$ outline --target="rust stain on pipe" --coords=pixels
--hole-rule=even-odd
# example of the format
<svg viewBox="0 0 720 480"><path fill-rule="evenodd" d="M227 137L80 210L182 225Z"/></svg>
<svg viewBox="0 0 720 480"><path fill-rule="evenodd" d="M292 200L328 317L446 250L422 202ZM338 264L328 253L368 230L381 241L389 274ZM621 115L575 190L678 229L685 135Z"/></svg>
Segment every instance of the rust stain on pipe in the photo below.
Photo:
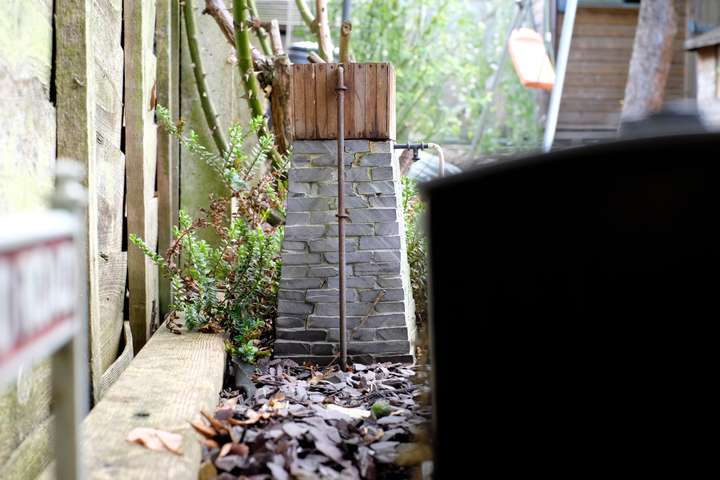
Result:
<svg viewBox="0 0 720 480"><path fill-rule="evenodd" d="M338 228L339 293L339 313L340 365L343 370L347 370L347 335L346 312L346 288L345 283L346 279L345 266L345 232L344 225L347 218L344 205L344 164L343 160L344 152L344 100L346 88L344 81L344 68L342 64L338 66L336 93L337 91L337 140L338 196L337 210Z"/></svg>

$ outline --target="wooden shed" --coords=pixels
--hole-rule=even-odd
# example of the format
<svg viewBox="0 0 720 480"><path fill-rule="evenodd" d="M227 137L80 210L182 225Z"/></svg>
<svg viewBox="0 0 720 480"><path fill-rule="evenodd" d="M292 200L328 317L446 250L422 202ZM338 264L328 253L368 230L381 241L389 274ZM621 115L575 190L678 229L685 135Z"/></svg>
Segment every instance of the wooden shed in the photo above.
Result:
<svg viewBox="0 0 720 480"><path fill-rule="evenodd" d="M580 0L577 11L564 89L560 108L556 138L556 144L563 145L583 144L614 137L618 128L638 17L640 3L620 0L588 1ZM689 76L688 59L684 47L686 37L688 0L675 0L678 19L678 25L671 68L666 90L666 100L670 100L692 96L695 81ZM555 41L562 35L563 2L556 2L558 7Z"/></svg>
<svg viewBox="0 0 720 480"><path fill-rule="evenodd" d="M699 107L708 121L715 124L720 124L720 26L710 31L686 41L685 46L687 50L696 53L696 69L697 91L696 96Z"/></svg>

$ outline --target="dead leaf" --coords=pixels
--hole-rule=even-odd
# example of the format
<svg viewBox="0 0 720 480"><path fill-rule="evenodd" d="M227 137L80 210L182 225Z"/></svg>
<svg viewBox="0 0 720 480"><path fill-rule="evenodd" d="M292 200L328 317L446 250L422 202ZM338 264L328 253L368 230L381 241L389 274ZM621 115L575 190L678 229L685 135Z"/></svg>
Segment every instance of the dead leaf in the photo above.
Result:
<svg viewBox="0 0 720 480"><path fill-rule="evenodd" d="M289 436L293 438L299 437L307 432L308 428L297 423L293 422L286 422L282 424L283 431Z"/></svg>
<svg viewBox="0 0 720 480"><path fill-rule="evenodd" d="M376 421L380 425L389 425L401 423L405 421L405 417L393 415L389 415L381 418Z"/></svg>
<svg viewBox="0 0 720 480"><path fill-rule="evenodd" d="M211 448L205 450L205 460L212 459L219 474L218 479L243 478L257 480L282 479L311 480L326 479L349 480L395 478L413 478L411 470L424 455L415 455L415 449L401 447L407 442L428 443L419 434L419 427L429 420L432 409L422 402L421 393L428 391L427 376L419 379L411 367L397 363L373 364L357 364L351 372L341 372L337 366L320 370L311 366L300 366L289 360L275 359L258 362L253 380L257 389L250 398L236 397L237 401L225 400L209 419L218 429L202 421L204 431L215 435L203 441ZM372 416L371 406L376 403L386 404L391 418L378 421L382 415ZM399 457L406 466L402 467L393 462ZM227 429L229 437L222 432L221 428ZM228 396L237 395L228 391Z"/></svg>
<svg viewBox="0 0 720 480"><path fill-rule="evenodd" d="M182 435L147 427L137 427L128 433L127 439L129 442L138 444L155 451L165 451L173 453L177 455L182 455L181 447L182 443Z"/></svg>
<svg viewBox="0 0 720 480"><path fill-rule="evenodd" d="M371 412L370 411L358 408L349 408L340 406L333 404L327 404L326 407L327 409L339 412L344 414L352 418L357 419L367 418L371 416Z"/></svg>
<svg viewBox="0 0 720 480"><path fill-rule="evenodd" d="M237 455L243 458L247 457L249 453L249 446L243 443L239 443L241 444L232 444L231 451L232 454Z"/></svg>
<svg viewBox="0 0 720 480"><path fill-rule="evenodd" d="M230 418L234 415L234 406L232 407L226 407L218 409L215 413L214 416L217 420L221 421L225 421Z"/></svg>
<svg viewBox="0 0 720 480"><path fill-rule="evenodd" d="M233 444L234 443L227 443L222 446L218 455L219 457L223 457L227 455L231 451Z"/></svg>
<svg viewBox="0 0 720 480"><path fill-rule="evenodd" d="M220 446L216 440L212 439L203 438L202 441L210 450L214 449L218 449L221 447Z"/></svg>
<svg viewBox="0 0 720 480"><path fill-rule="evenodd" d="M271 472L274 480L289 480L290 476L286 471L283 465L276 463L267 463L267 467Z"/></svg>
<svg viewBox="0 0 720 480"><path fill-rule="evenodd" d="M202 416L205 417L212 426L219 434L226 433L227 429L221 422L212 415L205 411L201 411Z"/></svg>
<svg viewBox="0 0 720 480"><path fill-rule="evenodd" d="M190 422L191 426L199 433L207 438L211 438L217 435L217 433L212 427L204 425L199 419L194 421Z"/></svg>
<svg viewBox="0 0 720 480"><path fill-rule="evenodd" d="M341 450L337 447L331 443L324 439L316 439L315 446L316 449L339 464L343 464L343 454Z"/></svg>

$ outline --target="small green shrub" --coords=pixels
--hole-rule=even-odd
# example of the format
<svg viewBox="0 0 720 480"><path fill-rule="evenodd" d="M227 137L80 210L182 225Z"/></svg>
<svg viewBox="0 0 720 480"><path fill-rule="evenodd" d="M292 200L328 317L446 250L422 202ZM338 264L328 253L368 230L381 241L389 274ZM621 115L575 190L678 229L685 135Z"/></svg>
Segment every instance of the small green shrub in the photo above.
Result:
<svg viewBox="0 0 720 480"><path fill-rule="evenodd" d="M273 143L272 136L260 136L256 145L249 149L244 148L250 134L257 134L263 121L255 119L246 130L236 125L229 130L230 147L226 155L219 157L199 143L197 135L192 130L186 138L180 126L173 124L164 108L158 106L158 119L168 132L178 137L187 150L201 157L216 170L228 189L221 197L211 198L209 209L201 209L202 217L194 220L181 209L179 223L174 229L174 242L163 256L157 254L140 238L130 235L131 242L143 251L171 280L173 303L171 307L174 314L183 313L188 328L204 331L223 331L229 334L228 349L249 363L271 352L262 341L271 336L272 322L276 316L277 298L281 265L280 258L283 228L267 222L272 211L282 211L286 189L284 172L273 170L264 175L258 175L259 166L265 164ZM212 229L219 239L212 245L198 236L201 229Z"/></svg>
<svg viewBox="0 0 720 480"><path fill-rule="evenodd" d="M422 222L425 205L417 194L416 181L403 175L402 179L403 193L403 210L406 229L407 252L410 271L410 278L414 301L415 301L416 321L422 333L426 328L428 317L428 293L427 289L428 261L427 239L422 227Z"/></svg>

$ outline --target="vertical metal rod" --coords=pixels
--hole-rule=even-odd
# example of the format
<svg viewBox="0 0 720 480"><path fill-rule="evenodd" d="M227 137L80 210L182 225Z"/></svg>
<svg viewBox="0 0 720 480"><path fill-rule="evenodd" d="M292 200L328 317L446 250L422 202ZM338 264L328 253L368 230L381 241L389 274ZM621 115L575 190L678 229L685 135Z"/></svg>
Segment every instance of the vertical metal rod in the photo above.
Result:
<svg viewBox="0 0 720 480"><path fill-rule="evenodd" d="M545 131L544 135L543 150L546 152L550 151L554 142L564 84L566 70L570 49L574 26L577 7L577 0L567 0L565 10L561 35L558 48L555 83L552 90Z"/></svg>
<svg viewBox="0 0 720 480"><path fill-rule="evenodd" d="M338 227L338 250L339 272L339 311L340 365L343 370L347 370L347 336L346 313L346 295L345 282L346 278L345 269L345 233L344 224L347 217L344 206L344 100L346 88L344 82L344 65L338 65L337 84L336 88L337 96L337 141L338 187L337 213Z"/></svg>
<svg viewBox="0 0 720 480"><path fill-rule="evenodd" d="M61 480L82 480L86 478L82 460L80 423L87 414L90 394L88 366L88 312L87 291L88 275L86 251L80 246L87 242L86 212L87 206L87 194L80 181L85 175L79 163L59 158L56 167L56 187L52 200L54 208L67 210L76 215L78 220L74 241L78 248L78 270L76 278L79 297L84 300L76 302L77 308L75 323L77 329L72 339L54 354L51 361L52 377L51 385L53 398L55 405L55 432L56 479Z"/></svg>

